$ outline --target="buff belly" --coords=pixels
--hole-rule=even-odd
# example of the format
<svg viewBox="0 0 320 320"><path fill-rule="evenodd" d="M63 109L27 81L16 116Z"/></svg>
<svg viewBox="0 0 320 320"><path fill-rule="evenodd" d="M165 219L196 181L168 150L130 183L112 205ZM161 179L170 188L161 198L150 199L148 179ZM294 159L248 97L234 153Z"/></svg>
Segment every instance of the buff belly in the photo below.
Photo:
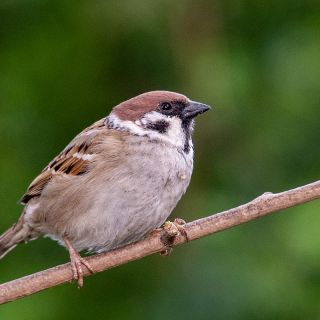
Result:
<svg viewBox="0 0 320 320"><path fill-rule="evenodd" d="M25 220L37 233L47 235L63 244L62 237L66 235L70 238L75 248L79 251L86 250L98 252L110 250L141 239L150 231L160 226L168 217L188 187L192 171L192 154L188 158L176 149L164 145L160 150L150 143L149 150L144 144L143 151L146 155L142 162L138 160L124 163L113 171L105 170L108 174L103 174L93 182L87 179L86 175L70 179L78 179L76 185L73 180L66 184L65 178L60 180L65 184L64 188L58 187L59 180L57 180L44 191L35 208L32 202L26 206ZM133 148L133 153L138 154L142 152L138 143L135 150ZM56 202L52 203L48 196L56 196ZM82 201L86 197L90 197L91 201Z"/></svg>

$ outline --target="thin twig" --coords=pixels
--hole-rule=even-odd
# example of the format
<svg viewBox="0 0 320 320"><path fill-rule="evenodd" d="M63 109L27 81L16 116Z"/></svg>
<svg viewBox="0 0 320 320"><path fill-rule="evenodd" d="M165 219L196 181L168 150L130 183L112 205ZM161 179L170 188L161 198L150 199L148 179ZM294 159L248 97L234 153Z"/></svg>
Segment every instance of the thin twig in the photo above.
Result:
<svg viewBox="0 0 320 320"><path fill-rule="evenodd" d="M248 203L232 209L194 221L185 225L185 229L187 233L188 239L190 241L218 232L249 221L276 211L294 206L320 198L320 179L319 181L294 189L284 192L275 194L271 193L265 193L252 201ZM17 299L72 280L72 271L69 263L67 263L18 279L0 285L0 304L6 303ZM154 233L145 239L138 242L110 252L95 255L85 258L96 272L100 272L141 258L154 253L164 251L166 248L161 240L161 231ZM181 245L186 242L186 238L181 235L174 239L173 246ZM90 273L85 269L84 273L87 277Z"/></svg>

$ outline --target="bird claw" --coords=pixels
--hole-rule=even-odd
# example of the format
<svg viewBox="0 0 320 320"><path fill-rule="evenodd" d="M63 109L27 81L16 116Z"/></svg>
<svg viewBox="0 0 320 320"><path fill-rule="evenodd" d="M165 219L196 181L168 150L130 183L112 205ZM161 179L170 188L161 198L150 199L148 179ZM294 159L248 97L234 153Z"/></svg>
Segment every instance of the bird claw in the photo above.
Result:
<svg viewBox="0 0 320 320"><path fill-rule="evenodd" d="M181 235L184 236L187 242L189 241L189 238L187 234L186 230L184 226L186 223L186 221L180 218L176 218L173 223L174 223L178 230Z"/></svg>
<svg viewBox="0 0 320 320"><path fill-rule="evenodd" d="M168 256L173 252L173 248L171 247L166 247L168 248L160 252L160 256Z"/></svg>
<svg viewBox="0 0 320 320"><path fill-rule="evenodd" d="M170 255L173 250L172 247L173 242L175 238L179 235L183 235L186 239L188 241L190 240L189 239L186 231L183 225L187 224L186 223L183 219L177 218L172 222L170 221L166 221L163 226L162 229L164 232L161 237L161 240L163 244L168 248L160 252L160 255L165 256L166 256Z"/></svg>
<svg viewBox="0 0 320 320"><path fill-rule="evenodd" d="M73 275L73 279L78 282L78 288L84 287L83 286L83 276L84 274L83 269L83 265L87 268L89 272L93 274L94 272L92 268L88 262L77 253L75 254L70 254L71 262L70 262Z"/></svg>
<svg viewBox="0 0 320 320"><path fill-rule="evenodd" d="M83 276L84 274L82 265L83 265L87 268L90 273L94 273L94 271L90 264L83 258L80 255L77 251L73 246L71 242L68 238L69 237L64 237L63 239L69 252L70 256L70 263L73 276L73 280L77 281L78 285L78 289L79 288L83 287Z"/></svg>

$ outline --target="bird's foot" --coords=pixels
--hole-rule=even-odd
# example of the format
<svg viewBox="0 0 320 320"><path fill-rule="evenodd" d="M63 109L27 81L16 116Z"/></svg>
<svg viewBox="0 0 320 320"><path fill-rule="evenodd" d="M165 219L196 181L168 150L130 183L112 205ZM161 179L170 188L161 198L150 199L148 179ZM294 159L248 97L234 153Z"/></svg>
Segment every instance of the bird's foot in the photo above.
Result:
<svg viewBox="0 0 320 320"><path fill-rule="evenodd" d="M165 256L166 256L170 255L173 250L172 245L174 241L175 238L179 235L183 235L186 239L186 241L189 241L189 239L186 231L184 227L186 223L183 219L179 218L175 218L174 222L168 221L166 221L162 227L163 233L161 237L161 240L163 244L167 247L164 251L160 252L160 255Z"/></svg>
<svg viewBox="0 0 320 320"><path fill-rule="evenodd" d="M83 287L83 265L88 269L90 273L94 273L93 269L92 268L88 262L77 253L74 255L72 255L70 254L72 272L73 274L73 278L76 282L77 280L78 286L79 288Z"/></svg>
<svg viewBox="0 0 320 320"><path fill-rule="evenodd" d="M70 257L70 261L73 277L73 278L78 284L78 288L84 287L83 286L83 276L84 274L83 269L83 265L87 268L90 273L94 273L94 271L89 263L83 258L80 255L72 245L69 239L65 237L64 240L67 247L69 251Z"/></svg>

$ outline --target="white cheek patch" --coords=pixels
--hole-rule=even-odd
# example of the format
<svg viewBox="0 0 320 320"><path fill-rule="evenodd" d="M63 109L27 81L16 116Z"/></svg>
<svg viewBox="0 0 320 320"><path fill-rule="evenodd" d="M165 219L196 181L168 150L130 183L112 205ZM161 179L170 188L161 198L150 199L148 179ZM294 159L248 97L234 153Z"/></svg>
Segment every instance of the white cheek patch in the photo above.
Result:
<svg viewBox="0 0 320 320"><path fill-rule="evenodd" d="M155 111L153 111L144 115L144 117L134 123L138 125L142 126L147 130L149 131L149 135L159 140L164 142L168 142L173 145L180 148L184 146L185 140L185 135L182 128L182 123L180 118L176 117L169 117ZM147 129L148 125L152 124L151 125L162 121L168 124L168 126L164 132L160 132L156 130L149 130Z"/></svg>
<svg viewBox="0 0 320 320"><path fill-rule="evenodd" d="M110 114L107 118L106 124L111 127L115 129L126 131L136 135L143 136L148 136L151 140L155 140L173 145L178 148L184 148L185 142L185 134L183 130L182 125L181 119L177 117L169 117L154 111L145 114L142 118L137 120L134 122L128 120L124 121L120 119L114 114ZM160 121L164 121L168 123L168 127L164 133L161 133L156 130L149 129L148 125L153 124Z"/></svg>
<svg viewBox="0 0 320 320"><path fill-rule="evenodd" d="M149 123L153 123L164 120L168 120L167 117L155 111L151 111L153 112L146 113L141 119L137 120L136 121L135 123L139 124L146 125Z"/></svg>
<svg viewBox="0 0 320 320"><path fill-rule="evenodd" d="M169 118L169 126L167 131L165 134L167 137L173 141L177 142L178 141L182 142L184 145L185 139L185 133L183 132L182 123L181 119L180 119L176 117L171 117L173 118Z"/></svg>
<svg viewBox="0 0 320 320"><path fill-rule="evenodd" d="M106 125L110 127L111 128L117 129L123 131L127 131L133 134L138 135L140 136L145 135L145 130L139 126L136 122L120 120L116 115L111 113L106 119Z"/></svg>

